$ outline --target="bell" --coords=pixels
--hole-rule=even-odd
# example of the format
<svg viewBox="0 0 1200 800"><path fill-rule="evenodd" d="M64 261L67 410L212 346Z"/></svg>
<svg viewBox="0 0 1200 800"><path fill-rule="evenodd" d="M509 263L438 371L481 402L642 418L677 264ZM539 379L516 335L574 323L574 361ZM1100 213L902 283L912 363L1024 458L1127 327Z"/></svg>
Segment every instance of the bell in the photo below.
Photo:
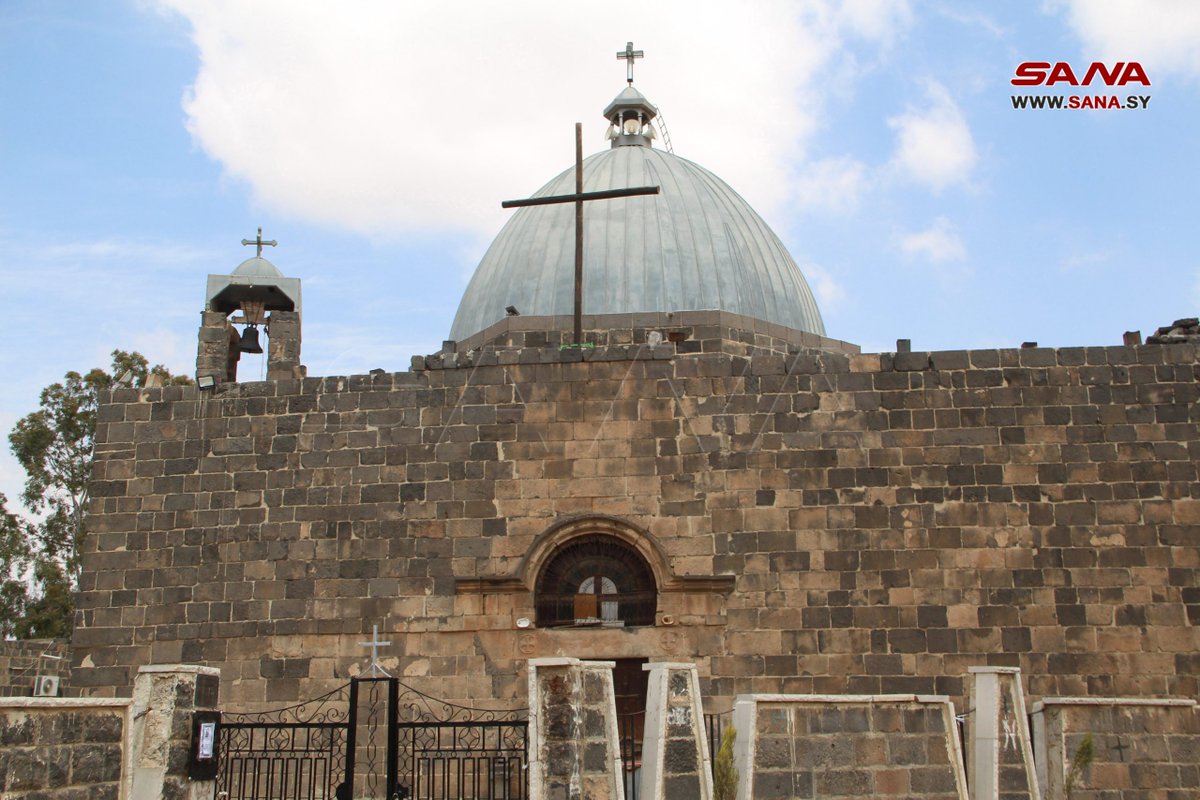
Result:
<svg viewBox="0 0 1200 800"><path fill-rule="evenodd" d="M263 351L259 341L258 331L256 325L248 325L242 333L238 345L238 350L241 352L261 354Z"/></svg>

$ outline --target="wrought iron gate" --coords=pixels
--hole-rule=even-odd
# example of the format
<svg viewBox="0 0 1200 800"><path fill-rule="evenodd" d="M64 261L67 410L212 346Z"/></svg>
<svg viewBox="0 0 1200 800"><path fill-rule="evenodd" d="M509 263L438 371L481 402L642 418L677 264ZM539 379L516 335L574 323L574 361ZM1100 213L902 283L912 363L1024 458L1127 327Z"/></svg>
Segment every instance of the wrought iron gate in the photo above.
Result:
<svg viewBox="0 0 1200 800"><path fill-rule="evenodd" d="M217 796L237 800L274 800L282 797L310 800L331 800L348 795L338 787L353 785L354 762L346 755L354 752L355 727L352 710L356 707L357 684L352 682L322 696L291 707L255 714L225 714L219 726Z"/></svg>
<svg viewBox="0 0 1200 800"><path fill-rule="evenodd" d="M287 708L255 714L225 714L219 729L217 797L226 800L348 800L353 797L381 800L523 800L528 797L526 709L508 710L472 708L431 697L391 677L358 678L323 697Z"/></svg>
<svg viewBox="0 0 1200 800"><path fill-rule="evenodd" d="M527 709L506 710L474 708L438 700L399 682L396 697L398 722L397 797L415 800L442 800L452 798L464 800L524 800L528 795L527 752L528 748Z"/></svg>

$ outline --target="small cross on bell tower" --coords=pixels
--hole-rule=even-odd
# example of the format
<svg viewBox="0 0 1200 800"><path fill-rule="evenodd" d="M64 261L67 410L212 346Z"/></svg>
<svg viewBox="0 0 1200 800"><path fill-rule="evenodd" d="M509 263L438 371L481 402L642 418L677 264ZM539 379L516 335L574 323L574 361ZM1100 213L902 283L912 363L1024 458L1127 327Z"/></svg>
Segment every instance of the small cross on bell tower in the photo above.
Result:
<svg viewBox="0 0 1200 800"><path fill-rule="evenodd" d="M644 58L644 52L641 50L634 50L632 41L627 42L625 50L617 52L616 56L618 60L627 60L627 83L631 86L633 82L633 67L635 59Z"/></svg>
<svg viewBox="0 0 1200 800"><path fill-rule="evenodd" d="M242 246L255 245L257 246L256 258L262 258L262 249L264 245L269 246L277 246L278 242L274 240L263 240L262 235L263 229L259 225L257 232L257 237L255 240L241 239Z"/></svg>

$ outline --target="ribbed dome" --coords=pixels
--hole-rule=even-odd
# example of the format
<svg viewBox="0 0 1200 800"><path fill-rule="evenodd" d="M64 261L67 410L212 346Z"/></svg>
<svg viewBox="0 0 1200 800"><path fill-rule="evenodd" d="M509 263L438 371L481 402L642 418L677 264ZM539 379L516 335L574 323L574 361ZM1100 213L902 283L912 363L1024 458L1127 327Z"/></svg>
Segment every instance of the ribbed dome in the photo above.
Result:
<svg viewBox="0 0 1200 800"><path fill-rule="evenodd" d="M658 184L660 195L592 201L585 203L584 278L584 314L707 310L722 310L824 336L823 322L810 289L785 247L753 209L723 181L693 162L647 146L618 146L584 159L584 192ZM467 287L449 336L461 341L503 318L506 306L515 306L522 315L569 315L573 313L574 235L574 204L570 203L518 209L491 245ZM573 167L546 184L535 196L571 194L575 191Z"/></svg>

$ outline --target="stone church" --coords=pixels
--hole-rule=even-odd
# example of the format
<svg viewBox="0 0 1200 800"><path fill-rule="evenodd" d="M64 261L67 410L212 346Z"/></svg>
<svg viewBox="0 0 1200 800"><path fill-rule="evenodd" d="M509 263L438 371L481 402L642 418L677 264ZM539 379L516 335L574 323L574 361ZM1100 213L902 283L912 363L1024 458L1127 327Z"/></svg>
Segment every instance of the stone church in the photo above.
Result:
<svg viewBox="0 0 1200 800"><path fill-rule="evenodd" d="M707 711L724 712L742 692L938 693L963 707L968 667L1020 666L1030 696L1196 696L1200 674L1200 386L1194 325L1145 344L1131 334L1122 346L922 352L865 353L827 335L811 290L777 235L722 179L659 145L655 106L630 83L606 108L612 147L582 161L584 200L570 168L545 185L537 196L575 201L517 210L478 265L441 352L414 359L409 370L340 377L308 376L301 363L301 285L258 254L227 275L210 275L199 336L198 386L114 390L101 407L75 642L72 684L90 694L127 695L140 664L182 662L220 668L223 707L263 710L318 696L366 669L375 627L379 666L435 697L515 707L525 702L527 661L552 656L614 660L618 707L643 703L645 661L695 662ZM584 206L582 342L572 336L576 204ZM260 328L267 332L268 380L238 382L237 357L257 346ZM646 186L660 193L612 197L613 191Z"/></svg>

